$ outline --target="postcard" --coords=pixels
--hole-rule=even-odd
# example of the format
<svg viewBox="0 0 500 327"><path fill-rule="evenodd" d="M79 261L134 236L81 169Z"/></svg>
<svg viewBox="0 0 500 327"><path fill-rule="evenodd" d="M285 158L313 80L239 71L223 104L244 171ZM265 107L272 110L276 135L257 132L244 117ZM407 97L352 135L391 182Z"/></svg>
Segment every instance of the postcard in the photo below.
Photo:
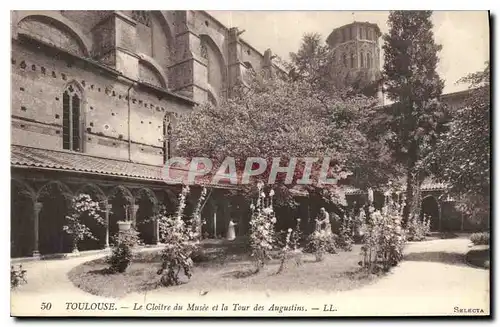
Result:
<svg viewBox="0 0 500 327"><path fill-rule="evenodd" d="M434 316L491 317L490 298L490 27L488 11L277 11L115 10L68 10L34 11L11 11L11 315L15 317L383 317Z"/></svg>

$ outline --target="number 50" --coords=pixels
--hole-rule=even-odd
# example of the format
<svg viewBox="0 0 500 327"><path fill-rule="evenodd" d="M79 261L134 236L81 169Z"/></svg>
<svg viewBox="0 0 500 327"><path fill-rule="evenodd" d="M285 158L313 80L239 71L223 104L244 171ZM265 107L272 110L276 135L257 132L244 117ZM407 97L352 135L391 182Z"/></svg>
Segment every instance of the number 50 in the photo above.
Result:
<svg viewBox="0 0 500 327"><path fill-rule="evenodd" d="M49 302L47 303L43 302L41 305L41 310L50 310L52 306L53 305Z"/></svg>

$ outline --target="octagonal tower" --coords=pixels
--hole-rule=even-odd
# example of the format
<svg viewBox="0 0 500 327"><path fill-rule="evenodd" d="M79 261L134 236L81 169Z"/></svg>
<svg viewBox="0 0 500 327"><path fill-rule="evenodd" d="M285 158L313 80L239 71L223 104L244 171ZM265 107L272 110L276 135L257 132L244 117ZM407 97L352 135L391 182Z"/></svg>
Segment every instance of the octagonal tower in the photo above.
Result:
<svg viewBox="0 0 500 327"><path fill-rule="evenodd" d="M335 66L332 68L335 73L347 77L353 77L362 74L366 77L368 82L375 82L381 77L380 60L380 48L379 41L381 32L377 24L366 22L354 22L334 29L328 37L326 41L333 53L335 60ZM381 102L383 97L380 90L377 94Z"/></svg>

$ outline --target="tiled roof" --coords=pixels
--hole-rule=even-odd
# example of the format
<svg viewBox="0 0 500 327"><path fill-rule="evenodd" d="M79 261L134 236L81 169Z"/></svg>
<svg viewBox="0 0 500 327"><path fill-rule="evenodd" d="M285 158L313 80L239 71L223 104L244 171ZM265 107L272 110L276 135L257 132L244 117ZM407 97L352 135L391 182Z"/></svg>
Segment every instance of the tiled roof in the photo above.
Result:
<svg viewBox="0 0 500 327"><path fill-rule="evenodd" d="M114 159L104 158L75 152L44 149L15 145L11 145L11 166L15 167L34 168L87 173L151 181L164 181L162 173L163 173L164 166L149 165ZM227 188L232 186L222 183L213 185L208 177L196 182L203 185ZM187 171L180 168L171 168L181 174ZM171 171L170 175L175 178L175 172ZM174 185L174 182L169 183Z"/></svg>
<svg viewBox="0 0 500 327"><path fill-rule="evenodd" d="M435 182L429 179L427 179L422 183L421 190L424 191L443 190L447 188L447 184ZM350 188L346 188L345 193L347 195L359 195L366 194L366 190L363 190L355 188L349 187ZM406 191L406 186L402 186L402 191Z"/></svg>

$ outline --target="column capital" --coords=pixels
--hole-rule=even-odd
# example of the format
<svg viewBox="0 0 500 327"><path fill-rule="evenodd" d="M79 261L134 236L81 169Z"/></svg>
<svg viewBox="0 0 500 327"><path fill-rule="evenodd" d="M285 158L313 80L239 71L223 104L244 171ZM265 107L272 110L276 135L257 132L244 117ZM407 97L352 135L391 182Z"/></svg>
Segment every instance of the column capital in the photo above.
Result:
<svg viewBox="0 0 500 327"><path fill-rule="evenodd" d="M43 206L43 203L39 202L35 202L34 205L34 210L38 213L39 213Z"/></svg>

